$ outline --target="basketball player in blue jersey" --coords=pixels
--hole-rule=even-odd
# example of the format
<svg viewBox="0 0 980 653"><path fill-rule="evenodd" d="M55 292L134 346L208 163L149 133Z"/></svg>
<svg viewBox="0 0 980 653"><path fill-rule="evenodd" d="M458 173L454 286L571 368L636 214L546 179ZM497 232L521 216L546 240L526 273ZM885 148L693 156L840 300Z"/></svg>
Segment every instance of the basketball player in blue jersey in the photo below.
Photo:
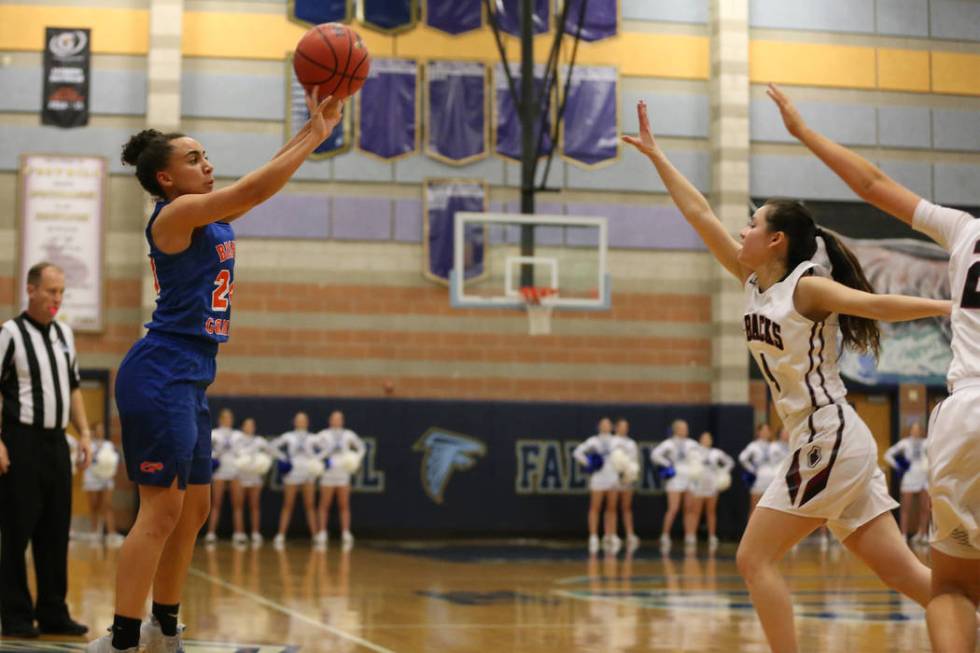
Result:
<svg viewBox="0 0 980 653"><path fill-rule="evenodd" d="M837 538L891 587L925 606L930 597L930 572L907 547L890 512L897 505L888 494L873 435L846 400L846 390L837 365L840 347L877 354L880 343L877 320L898 321L949 315L951 302L874 293L856 258L834 234L819 227L805 206L792 200L770 200L753 215L737 241L714 213L708 201L670 162L653 136L644 102L638 106L640 136L623 138L649 158L678 208L722 266L743 284L745 308L743 323L748 346L765 377L782 423L790 430L791 454L782 462L748 522L736 556L736 564L744 579L771 649L783 653L798 652L791 596L778 564L792 546L825 523ZM822 250L824 262L814 261Z"/></svg>
<svg viewBox="0 0 980 653"><path fill-rule="evenodd" d="M145 337L133 346L118 369L115 391L128 476L139 487L139 512L118 556L114 622L109 634L89 644L89 652L137 651L141 642L146 653L183 651L177 618L180 596L198 532L206 520L210 504L211 461L210 418L205 392L214 378L218 345L228 340L234 279L235 240L230 222L277 193L340 121L343 101L327 98L320 103L315 96L307 99L311 119L268 163L225 188L214 190L214 171L201 144L187 135L145 130L133 136L123 148L123 163L134 166L140 185L158 201L145 229L158 301ZM142 623L145 602L152 586L153 594L152 616Z"/></svg>

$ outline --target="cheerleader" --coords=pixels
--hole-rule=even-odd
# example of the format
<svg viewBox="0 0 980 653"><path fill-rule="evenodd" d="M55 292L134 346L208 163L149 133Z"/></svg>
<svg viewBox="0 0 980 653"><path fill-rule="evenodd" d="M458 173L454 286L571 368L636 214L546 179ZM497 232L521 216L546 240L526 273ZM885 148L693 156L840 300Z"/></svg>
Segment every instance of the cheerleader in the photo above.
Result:
<svg viewBox="0 0 980 653"><path fill-rule="evenodd" d="M235 450L241 437L241 432L233 428L234 414L230 409L224 408L219 412L218 421L218 427L212 430L211 440L212 444L212 486L211 509L207 533L205 539L205 543L212 544L217 541L216 530L220 520L224 499L226 487L230 486L232 498L239 489L237 479L237 470L235 464Z"/></svg>
<svg viewBox="0 0 980 653"><path fill-rule="evenodd" d="M119 460L119 456L112 442L106 439L103 425L99 423L93 427L92 456L93 464L86 469L83 476L83 490L88 498L92 527L90 536L93 542L99 542L102 538L103 524L106 531L106 544L114 548L120 546L125 538L116 531L112 501L114 482Z"/></svg>
<svg viewBox="0 0 980 653"><path fill-rule="evenodd" d="M925 444L921 425L917 422L912 424L906 437L888 449L884 456L885 460L895 473L901 476L900 529L907 539L911 538L912 544L926 544L928 540L929 508L927 489L928 474ZM916 502L918 498L918 521L917 528L912 519Z"/></svg>
<svg viewBox="0 0 980 653"><path fill-rule="evenodd" d="M690 490L692 486L693 476L699 476L700 468L696 453L700 445L689 439L689 426L685 420L677 419L671 425L672 437L662 442L651 452L651 460L660 467L660 475L666 481L667 509L663 519L662 532L660 539L661 550L668 551L671 545L670 532L683 499L685 535L685 545L692 546L696 543L691 516L692 503Z"/></svg>
<svg viewBox="0 0 980 653"><path fill-rule="evenodd" d="M768 423L762 423L756 429L756 439L747 446L739 455L739 461L744 470L743 478L750 490L750 506L749 515L751 515L763 494L773 479L775 469L770 460L772 440L772 433Z"/></svg>
<svg viewBox="0 0 980 653"><path fill-rule="evenodd" d="M719 543L717 536L717 503L719 493L726 490L730 485L731 481L730 473L734 467L734 461L726 452L713 447L713 435L706 431L699 438L700 449L698 453L702 464L702 472L699 479L694 483L692 495L692 513L693 525L692 532L696 534L703 509L706 516L709 550L715 552Z"/></svg>
<svg viewBox="0 0 980 653"><path fill-rule="evenodd" d="M243 545L248 542L244 527L244 505L247 501L250 513L251 539L253 546L261 546L263 539L260 530L260 498L264 479L270 468L273 455L269 442L263 437L256 435L256 421L250 417L243 420L241 427L241 436L236 443L235 454L238 481L233 487L232 498L234 531L233 544Z"/></svg>
<svg viewBox="0 0 980 653"><path fill-rule="evenodd" d="M573 450L573 458L591 474L589 483L590 491L590 504L588 516L588 526L589 532L588 549L591 554L597 553L600 547L598 533L599 515L605 501L603 546L607 551L615 553L621 546L621 541L616 534L617 502L619 479L610 457L615 445L611 420L604 417L598 422L598 434L591 436Z"/></svg>
<svg viewBox="0 0 980 653"><path fill-rule="evenodd" d="M288 469L282 478L283 488L283 501L278 530L272 544L277 548L282 548L285 544L285 536L291 519L297 493L301 487L307 525L311 538L316 536L315 486L316 478L322 470L322 463L317 470L317 459L314 447L314 436L309 431L309 418L305 412L298 412L294 417L293 430L283 434L272 441L270 445L280 462L280 470Z"/></svg>
<svg viewBox="0 0 980 653"><path fill-rule="evenodd" d="M789 432L785 427L781 427L778 437L771 442L769 449L769 462L774 468L778 467L790 452L789 439Z"/></svg>
<svg viewBox="0 0 980 653"><path fill-rule="evenodd" d="M320 477L320 497L318 509L319 530L314 539L316 544L326 546L328 537L327 528L330 506L336 494L342 531L342 547L348 551L353 545L354 539L350 530L351 519L350 508L350 482L352 473L356 471L365 453L364 443L354 432L344 427L344 414L340 411L335 411L329 416L328 428L316 434L314 444L319 456L329 462L325 471Z"/></svg>
<svg viewBox="0 0 980 653"><path fill-rule="evenodd" d="M620 471L620 480L618 501L626 536L627 552L633 552L639 547L640 541L635 533L632 506L632 502L639 469L640 457L639 448L635 440L629 436L629 422L624 418L619 418L615 423L616 446L624 452L629 471Z"/></svg>
<svg viewBox="0 0 980 653"><path fill-rule="evenodd" d="M736 556L736 564L746 584L771 649L788 653L798 650L791 593L779 570L779 562L790 548L826 521L835 535L888 585L926 606L930 595L930 572L907 547L890 512L897 505L888 494L873 435L846 400L846 390L837 365L841 347L877 355L881 343L877 320L900 321L950 315L951 302L874 293L855 257L836 235L819 227L804 204L790 200L770 200L754 213L736 241L700 192L668 161L652 135L644 103L639 104L640 137L623 137L649 158L678 208L722 266L744 286L744 327L748 347L766 380L782 422L790 429L792 454L786 458L750 518Z"/></svg>

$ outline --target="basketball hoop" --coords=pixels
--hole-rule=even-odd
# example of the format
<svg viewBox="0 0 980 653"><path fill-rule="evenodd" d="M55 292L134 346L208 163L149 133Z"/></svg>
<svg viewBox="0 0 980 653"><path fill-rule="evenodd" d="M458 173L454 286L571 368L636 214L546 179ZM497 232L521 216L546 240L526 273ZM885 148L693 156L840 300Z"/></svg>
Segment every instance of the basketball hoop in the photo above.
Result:
<svg viewBox="0 0 980 653"><path fill-rule="evenodd" d="M555 303L549 300L557 296L558 292L556 288L527 286L519 289L524 300L528 317L529 335L549 335L551 331L551 318Z"/></svg>

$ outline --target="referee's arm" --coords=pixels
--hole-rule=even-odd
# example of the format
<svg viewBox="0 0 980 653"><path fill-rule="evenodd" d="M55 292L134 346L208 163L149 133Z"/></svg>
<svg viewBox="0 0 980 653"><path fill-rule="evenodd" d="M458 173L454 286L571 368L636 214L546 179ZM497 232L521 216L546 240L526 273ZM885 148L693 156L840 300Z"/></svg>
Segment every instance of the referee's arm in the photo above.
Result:
<svg viewBox="0 0 980 653"><path fill-rule="evenodd" d="M92 446L90 430L80 385L81 380L78 368L77 358L73 358L69 371L70 399L70 408L69 417L79 436L79 452L80 456L77 465L79 471L86 469L91 463Z"/></svg>

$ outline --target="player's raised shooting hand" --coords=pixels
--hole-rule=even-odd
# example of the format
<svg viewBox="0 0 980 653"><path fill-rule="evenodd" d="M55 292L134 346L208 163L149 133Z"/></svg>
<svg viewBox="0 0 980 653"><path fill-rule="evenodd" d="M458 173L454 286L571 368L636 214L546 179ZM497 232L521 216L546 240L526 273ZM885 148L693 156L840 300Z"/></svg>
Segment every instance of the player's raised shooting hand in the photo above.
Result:
<svg viewBox="0 0 980 653"><path fill-rule="evenodd" d="M651 129L647 111L647 106L645 102L641 100L637 106L639 125L639 133L638 137L625 135L622 137L623 141L635 147L648 157L661 152L657 144Z"/></svg>

